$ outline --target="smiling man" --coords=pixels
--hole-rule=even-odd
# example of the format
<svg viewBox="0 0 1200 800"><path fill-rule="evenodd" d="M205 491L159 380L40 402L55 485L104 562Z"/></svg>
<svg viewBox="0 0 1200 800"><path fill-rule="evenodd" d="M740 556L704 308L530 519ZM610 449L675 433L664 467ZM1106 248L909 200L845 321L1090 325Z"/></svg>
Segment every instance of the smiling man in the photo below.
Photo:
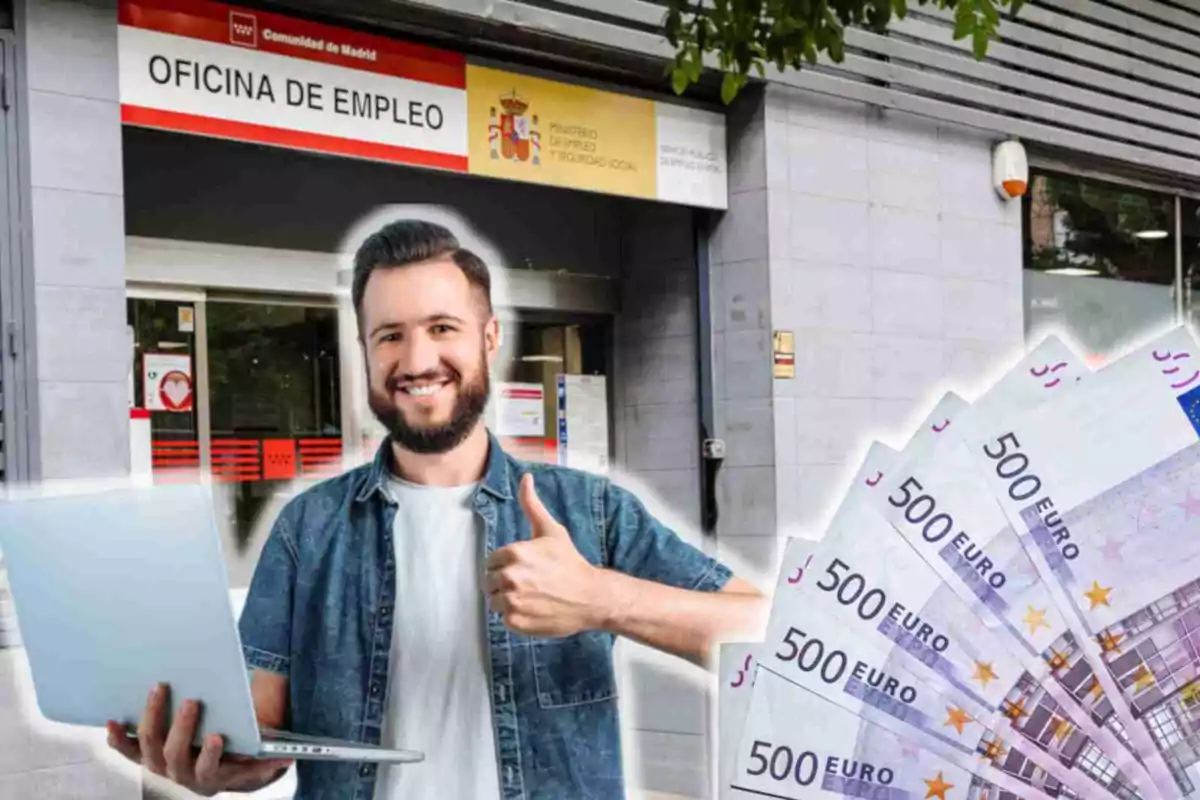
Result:
<svg viewBox="0 0 1200 800"><path fill-rule="evenodd" d="M625 636L698 663L706 663L718 639L757 635L767 608L759 592L657 522L634 496L598 475L521 462L506 454L482 422L499 337L487 266L439 225L405 219L370 235L356 255L353 292L373 412L390 433L372 464L306 491L283 510L264 548L240 622L260 722L302 733L423 750L425 763L384 767L314 761L300 762L298 798L305 800L394 800L432 797L497 799L624 798L612 648L615 636ZM185 746L164 756L165 723L142 735L137 759L201 793L259 788L277 777L280 767L221 758L219 738L196 755ZM187 706L172 727L195 726Z"/></svg>

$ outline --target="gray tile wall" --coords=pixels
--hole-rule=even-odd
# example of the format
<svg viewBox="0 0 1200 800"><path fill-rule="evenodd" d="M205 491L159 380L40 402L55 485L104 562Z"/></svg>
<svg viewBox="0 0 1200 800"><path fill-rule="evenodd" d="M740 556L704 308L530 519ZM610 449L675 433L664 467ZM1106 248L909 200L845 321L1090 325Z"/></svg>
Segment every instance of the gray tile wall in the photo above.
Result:
<svg viewBox="0 0 1200 800"><path fill-rule="evenodd" d="M26 127L21 132L29 152L28 218L35 300L35 345L38 378L39 428L34 433L43 478L50 480L118 475L128 471L128 354L125 333L124 216L120 118L117 93L116 4L114 0L28 0L18 4L18 56L26 81ZM104 750L103 733L52 726L37 719L24 649L0 649L0 798L134 800L142 795L136 770L113 767Z"/></svg>
<svg viewBox="0 0 1200 800"><path fill-rule="evenodd" d="M1004 203L991 188L992 139L896 112L773 86L765 101L765 184L772 229L769 241L770 318L774 327L796 332L797 378L773 381L778 535L817 534L871 438L890 437L900 444L929 402L944 386L970 392L994 369L997 359L1022 347L1021 238L1019 203Z"/></svg>
<svg viewBox="0 0 1200 800"><path fill-rule="evenodd" d="M615 386L618 480L633 489L656 515L694 545L705 548L700 534L697 282L691 211L661 204L632 204L622 209L621 310L616 323L616 366ZM632 785L638 788L697 797L708 797L706 693L696 679L688 680L689 665L624 640L620 645L624 723L628 733L626 746Z"/></svg>
<svg viewBox="0 0 1200 800"><path fill-rule="evenodd" d="M619 379L616 412L622 415L617 453L625 472L649 485L691 531L699 525L699 493L697 333L697 290L691 212L685 208L641 203L622 209L622 264L620 297L621 309L615 330Z"/></svg>
<svg viewBox="0 0 1200 800"><path fill-rule="evenodd" d="M971 393L999 361L1022 347L1021 240L1019 204L1002 202L991 188L991 138L856 103L773 86L745 92L729 113L730 205L718 224L712 246L713 346L718 435L727 441L727 457L719 478L719 552L772 585L784 536L818 535L870 439L882 436L900 444L936 395L947 386ZM776 380L772 374L772 330L793 331L796 343L796 378Z"/></svg>
<svg viewBox="0 0 1200 800"><path fill-rule="evenodd" d="M124 212L120 113L118 99L116 2L112 0L27 0L22 6L20 34L28 92L27 102L30 197L29 211L36 304L36 349L38 362L40 421L37 436L43 476L47 480L118 475L128 470L128 375L130 355L125 337Z"/></svg>
<svg viewBox="0 0 1200 800"><path fill-rule="evenodd" d="M711 244L711 268L713 359L716 435L726 442L726 458L718 477L718 553L762 584L773 572L776 557L777 475L779 465L776 441L777 412L772 383L772 295L777 289L771 267L773 252L788 229L772 216L770 186L776 175L771 166L779 162L777 137L772 134L767 98L761 89L746 90L730 110L728 117L730 188L729 209L717 223Z"/></svg>

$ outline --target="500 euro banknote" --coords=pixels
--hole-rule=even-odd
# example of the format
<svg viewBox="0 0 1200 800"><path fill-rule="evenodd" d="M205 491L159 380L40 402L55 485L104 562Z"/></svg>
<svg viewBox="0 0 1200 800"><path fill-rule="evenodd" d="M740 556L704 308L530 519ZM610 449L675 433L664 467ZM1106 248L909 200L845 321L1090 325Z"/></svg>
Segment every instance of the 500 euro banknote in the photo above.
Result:
<svg viewBox="0 0 1200 800"><path fill-rule="evenodd" d="M1045 585L976 466L966 441L997 419L1026 410L1053 406L1085 391L1099 377L1084 373L1077 359L1057 340L1046 340L1026 361L954 419L944 435L918 454L903 459L870 496L877 510L992 632L1020 657L1023 669L1016 684L1009 685L1010 712L1034 727L1045 717L1031 712L1031 705L1054 706L1089 743L1080 753L1079 763L1094 776L1117 770L1145 797L1160 796L1161 789L1128 741L1113 701L1094 677L1094 668L1072 638ZM1027 392L1012 391L1010 380L1022 378ZM1112 765L1095 757L1098 750L1108 757Z"/></svg>
<svg viewBox="0 0 1200 800"><path fill-rule="evenodd" d="M913 739L900 736L810 692L757 665L752 654L745 655L745 646L733 645L743 663L733 665L740 676L738 702L744 710L744 720L734 756L728 796L738 798L766 797L781 800L824 800L828 798L860 798L876 800L1032 800L1037 797L1005 791L966 768L945 759Z"/></svg>
<svg viewBox="0 0 1200 800"><path fill-rule="evenodd" d="M768 642L781 645L761 655L774 670L791 664L797 672L784 672L803 682L839 676L841 659L824 651L855 653L854 665L864 664L857 682L847 680L842 690L860 696L961 753L987 758L997 769L1055 797L1136 797L1130 782L1079 729L1078 725L1021 667L1002 639L997 638L865 501L872 475L886 474L898 454L878 445L871 448L857 476L859 489L842 504L824 538L817 545L793 539L785 552L769 624ZM916 688L906 695L898 677L911 675Z"/></svg>
<svg viewBox="0 0 1200 800"><path fill-rule="evenodd" d="M1171 798L1200 796L1200 633L1200 351L1200 346L1186 329L1177 329L1120 359L1062 403L995 422L990 431L971 439L970 454L1043 580L1062 623L1047 632L1051 654L1075 649L1093 666L1095 683L1114 701L1115 713L1153 774L1162 794Z"/></svg>

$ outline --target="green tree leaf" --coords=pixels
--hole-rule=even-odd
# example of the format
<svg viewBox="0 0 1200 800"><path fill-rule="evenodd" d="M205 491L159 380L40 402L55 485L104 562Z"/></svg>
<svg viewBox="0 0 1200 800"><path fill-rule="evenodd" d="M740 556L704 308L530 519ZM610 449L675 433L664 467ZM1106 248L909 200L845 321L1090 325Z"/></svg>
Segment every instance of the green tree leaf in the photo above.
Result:
<svg viewBox="0 0 1200 800"><path fill-rule="evenodd" d="M762 79L769 65L782 71L817 64L822 55L837 63L845 57L845 28L856 27L885 33L894 19L906 17L912 5L931 6L952 11L954 19L953 40L970 39L975 57L985 58L989 44L997 37L1003 10L1013 17L1027 0L713 0L704 4L691 0L665 0L664 35L677 54L670 70L672 89L680 94L703 77L705 56L711 56L724 74L720 93L725 103L731 102L755 73Z"/></svg>
<svg viewBox="0 0 1200 800"><path fill-rule="evenodd" d="M972 49L975 57L980 60L986 57L989 43L989 38L987 30L983 28L979 28L974 32Z"/></svg>
<svg viewBox="0 0 1200 800"><path fill-rule="evenodd" d="M686 73L688 78L691 83L695 83L699 81L703 71L703 66L702 55L698 49L690 54Z"/></svg>
<svg viewBox="0 0 1200 800"><path fill-rule="evenodd" d="M839 29L837 35L830 37L828 43L828 53L831 59L836 63L841 63L844 59L844 42L842 33Z"/></svg>
<svg viewBox="0 0 1200 800"><path fill-rule="evenodd" d="M683 95L691 83L689 76L686 70L679 66L674 66L671 71L672 88L677 95Z"/></svg>
<svg viewBox="0 0 1200 800"><path fill-rule="evenodd" d="M973 34L976 22L972 6L972 0L960 0L956 8L953 38L957 40L961 39Z"/></svg>
<svg viewBox="0 0 1200 800"><path fill-rule="evenodd" d="M736 97L742 87L741 86L742 76L736 73L730 72L726 72L723 78L721 90L722 101L727 104L731 103Z"/></svg>

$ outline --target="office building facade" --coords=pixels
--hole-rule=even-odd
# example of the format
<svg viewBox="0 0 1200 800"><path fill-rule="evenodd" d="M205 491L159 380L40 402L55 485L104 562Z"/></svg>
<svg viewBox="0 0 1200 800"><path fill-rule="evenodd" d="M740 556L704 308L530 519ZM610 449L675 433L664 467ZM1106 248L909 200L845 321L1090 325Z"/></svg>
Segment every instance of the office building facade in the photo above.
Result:
<svg viewBox="0 0 1200 800"><path fill-rule="evenodd" d="M346 276L354 239L392 216L422 214L454 226L495 268L506 335L489 422L523 456L605 470L636 487L694 543L769 581L783 536L814 535L870 439L902 440L942 390L969 396L1042 332L1067 327L1095 364L1157 326L1189 320L1200 230L1200 14L1161 2L1029 2L980 62L954 41L945 15L917 8L886 37L850 30L843 63L767 76L725 108L707 79L681 99L667 90L661 5L641 1L438 0L221 4L191 0L25 0L2 19L0 298L4 478L55 481L136 473L157 480L213 480L235 589L246 584L273 508L306 485L368 454L380 436L365 405ZM638 761L633 786L708 797L711 718L703 696L654 661L627 670L629 746ZM0 762L0 781L58 781L92 766L77 750L46 747L28 769ZM1030 159L1029 192L1008 201L997 192L993 172L997 145L1017 139ZM707 439L724 442L723 460L704 458Z"/></svg>

